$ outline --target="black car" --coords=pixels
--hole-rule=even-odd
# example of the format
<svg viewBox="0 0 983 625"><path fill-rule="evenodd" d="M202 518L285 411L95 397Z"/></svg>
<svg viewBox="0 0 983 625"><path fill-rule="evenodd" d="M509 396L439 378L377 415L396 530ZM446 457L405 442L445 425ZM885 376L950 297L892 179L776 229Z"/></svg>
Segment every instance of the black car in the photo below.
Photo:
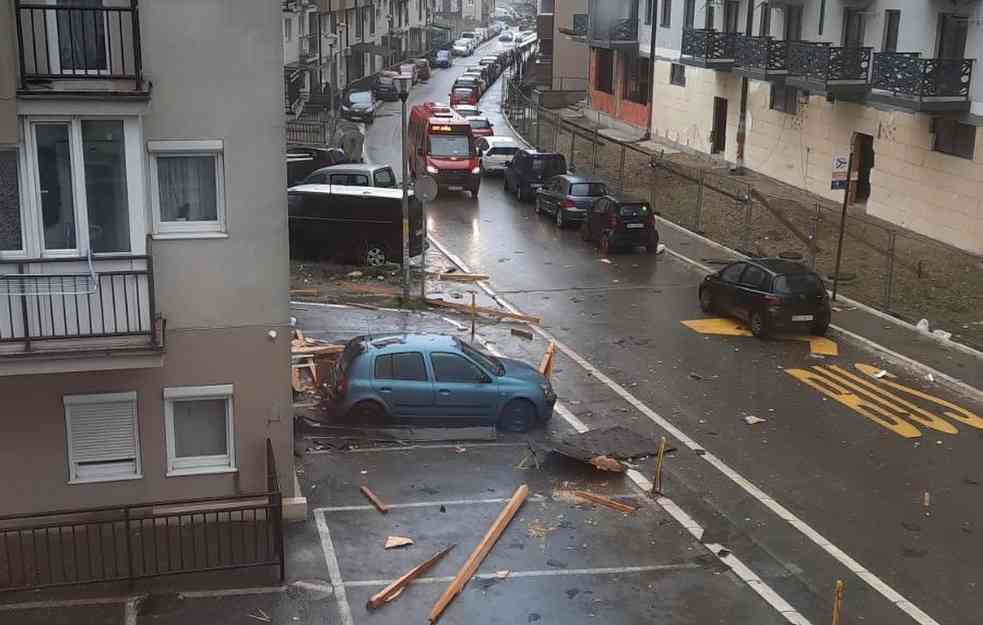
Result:
<svg viewBox="0 0 983 625"><path fill-rule="evenodd" d="M347 93L341 107L341 116L352 121L361 121L370 124L374 121L375 112L377 105L376 99L372 91L366 90L360 90Z"/></svg>
<svg viewBox="0 0 983 625"><path fill-rule="evenodd" d="M399 92L395 79L399 74L396 72L387 70L379 73L372 87L372 91L376 99L387 101L397 101L399 98Z"/></svg>
<svg viewBox="0 0 983 625"><path fill-rule="evenodd" d="M587 211L597 198L606 195L608 191L605 183L597 179L565 174L556 176L548 181L546 185L536 191L536 213L553 215L558 228L562 228L568 223L584 221Z"/></svg>
<svg viewBox="0 0 983 625"><path fill-rule="evenodd" d="M566 160L563 154L554 152L542 152L532 149L522 149L518 151L505 169L505 192L513 192L517 198L521 201L535 194L539 188L543 187L546 181L554 176L566 174L567 170Z"/></svg>
<svg viewBox="0 0 983 625"><path fill-rule="evenodd" d="M758 337L765 337L774 330L807 330L815 335L824 335L830 323L831 309L825 286L819 275L800 263L780 258L764 258L736 262L705 278L699 288L699 301L704 312L733 316L747 323L752 333Z"/></svg>
<svg viewBox="0 0 983 625"><path fill-rule="evenodd" d="M659 234L655 227L654 214L646 201L628 197L609 194L596 199L589 207L584 221L581 227L581 235L584 240L597 243L600 253L606 255L617 248L628 249L644 245L647 253L654 254L658 250Z"/></svg>

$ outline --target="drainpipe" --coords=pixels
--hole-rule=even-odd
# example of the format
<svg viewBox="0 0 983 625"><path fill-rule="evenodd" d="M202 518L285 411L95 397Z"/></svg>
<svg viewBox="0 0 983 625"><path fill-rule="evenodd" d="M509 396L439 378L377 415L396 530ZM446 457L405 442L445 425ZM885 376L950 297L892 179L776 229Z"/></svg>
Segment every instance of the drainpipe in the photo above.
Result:
<svg viewBox="0 0 983 625"><path fill-rule="evenodd" d="M654 129L653 125L654 105L655 69L656 36L657 28L656 22L658 1L652 0L651 5L651 12L649 16L650 24L650 39L649 50L650 72L650 88L648 93L650 112L645 139L651 139ZM750 2L754 0L747 0Z"/></svg>
<svg viewBox="0 0 983 625"><path fill-rule="evenodd" d="M740 111L739 115L737 135L737 150L736 161L733 173L740 174L744 174L745 164L745 150L747 118L747 109L749 85L749 80L746 76L742 76L741 81ZM747 0L746 33L748 37L752 36L753 30L754 0Z"/></svg>

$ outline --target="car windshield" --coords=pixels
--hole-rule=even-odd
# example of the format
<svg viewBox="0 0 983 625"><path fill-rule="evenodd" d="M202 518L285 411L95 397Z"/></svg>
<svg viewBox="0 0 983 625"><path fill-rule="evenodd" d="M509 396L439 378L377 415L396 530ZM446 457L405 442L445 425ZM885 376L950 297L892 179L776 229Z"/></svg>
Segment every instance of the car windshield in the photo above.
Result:
<svg viewBox="0 0 983 625"><path fill-rule="evenodd" d="M430 156L439 157L466 157L471 155L468 137L463 135L447 135L443 136L430 136Z"/></svg>
<svg viewBox="0 0 983 625"><path fill-rule="evenodd" d="M540 157L538 158L533 158L531 163L533 171L541 173L545 176L551 176L566 173L565 162L563 158L551 157Z"/></svg>
<svg viewBox="0 0 983 625"><path fill-rule="evenodd" d="M597 197L605 195L607 192L605 183L575 183L570 186L569 196L582 196Z"/></svg>
<svg viewBox="0 0 983 625"><path fill-rule="evenodd" d="M369 92L359 91L361 92L354 92L350 93L348 98L351 103L371 103L371 93Z"/></svg>
<svg viewBox="0 0 983 625"><path fill-rule="evenodd" d="M796 274L789 274L776 276L773 283L775 292L781 294L814 294L821 291L823 287L821 282L817 275L812 273L800 273Z"/></svg>
<svg viewBox="0 0 983 625"><path fill-rule="evenodd" d="M474 119L468 121L473 129L487 129L492 127L489 121L484 119Z"/></svg>
<svg viewBox="0 0 983 625"><path fill-rule="evenodd" d="M619 214L623 217L646 217L649 213L649 209L647 205L641 204L625 204L620 207Z"/></svg>
<svg viewBox="0 0 983 625"><path fill-rule="evenodd" d="M452 95L463 97L470 97L472 94L472 88L467 88L461 87L463 88L454 88Z"/></svg>
<svg viewBox="0 0 983 625"><path fill-rule="evenodd" d="M485 369L492 372L497 376L502 376L505 372L505 368L499 359L468 344L458 339L457 343L461 351L467 356Z"/></svg>

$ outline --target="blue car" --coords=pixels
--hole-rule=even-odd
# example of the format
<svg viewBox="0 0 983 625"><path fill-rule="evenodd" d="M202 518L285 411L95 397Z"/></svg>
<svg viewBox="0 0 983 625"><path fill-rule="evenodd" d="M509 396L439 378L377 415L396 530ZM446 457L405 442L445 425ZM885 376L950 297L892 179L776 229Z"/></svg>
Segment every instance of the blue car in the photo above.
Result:
<svg viewBox="0 0 983 625"><path fill-rule="evenodd" d="M407 334L387 336L361 336L351 340L346 346L337 364L332 392L337 412L360 424L377 425L392 419L404 421L447 421L492 424L506 431L523 432L551 418L556 397L549 380L533 367L521 361L492 356L454 337L435 334Z"/></svg>

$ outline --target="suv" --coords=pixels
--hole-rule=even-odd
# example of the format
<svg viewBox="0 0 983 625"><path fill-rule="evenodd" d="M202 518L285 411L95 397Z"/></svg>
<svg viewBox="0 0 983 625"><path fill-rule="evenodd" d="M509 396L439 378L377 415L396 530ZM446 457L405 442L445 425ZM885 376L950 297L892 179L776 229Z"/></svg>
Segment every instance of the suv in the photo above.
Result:
<svg viewBox="0 0 983 625"><path fill-rule="evenodd" d="M571 175L560 175L549 180L546 185L538 190L536 196L536 213L552 215L558 228L563 228L567 223L576 222L581 222L585 219L587 210L598 198L608 193L606 185L602 180Z"/></svg>
<svg viewBox="0 0 983 625"><path fill-rule="evenodd" d="M404 419L417 423L427 419L441 424L451 420L493 424L504 430L522 432L551 418L556 396L548 379L532 366L522 361L495 357L468 344L456 337L436 334L402 334L387 336L358 336L347 344L338 361L330 386L331 400L338 413L360 424L377 425L392 418Z"/></svg>
<svg viewBox="0 0 983 625"><path fill-rule="evenodd" d="M399 97L398 87L394 79L400 75L398 73L390 70L380 72L372 88L373 93L377 99L388 101L397 101Z"/></svg>
<svg viewBox="0 0 983 625"><path fill-rule="evenodd" d="M513 192L517 199L521 201L534 195L539 188L543 187L546 181L554 176L568 173L564 154L553 152L540 152L533 149L519 149L504 171L505 177L504 185L506 192Z"/></svg>
<svg viewBox="0 0 983 625"><path fill-rule="evenodd" d="M486 174L503 172L507 162L511 160L519 148L514 138L503 136L491 136L476 138L476 145L478 150L482 172Z"/></svg>
<svg viewBox="0 0 983 625"><path fill-rule="evenodd" d="M362 121L370 125L374 121L377 102L371 90L355 90L347 93L342 103L341 110L342 117L354 121Z"/></svg>
<svg viewBox="0 0 983 625"><path fill-rule="evenodd" d="M582 240L596 242L601 254L606 255L615 248L631 248L637 246L645 246L647 253L653 254L658 250L659 234L655 227L654 215L647 202L621 196L605 195L592 203L588 209L584 222L581 227Z"/></svg>
<svg viewBox="0 0 983 625"><path fill-rule="evenodd" d="M831 321L831 307L825 286L818 274L798 262L779 258L765 258L734 262L716 273L706 276L699 288L700 305L704 312L734 316L748 323L751 332L758 337L765 337L771 332L781 329L806 329L814 335L825 335Z"/></svg>
<svg viewBox="0 0 983 625"><path fill-rule="evenodd" d="M396 188L396 175L390 166L386 165L352 164L344 164L321 168L307 175L299 184L320 184L390 188Z"/></svg>

